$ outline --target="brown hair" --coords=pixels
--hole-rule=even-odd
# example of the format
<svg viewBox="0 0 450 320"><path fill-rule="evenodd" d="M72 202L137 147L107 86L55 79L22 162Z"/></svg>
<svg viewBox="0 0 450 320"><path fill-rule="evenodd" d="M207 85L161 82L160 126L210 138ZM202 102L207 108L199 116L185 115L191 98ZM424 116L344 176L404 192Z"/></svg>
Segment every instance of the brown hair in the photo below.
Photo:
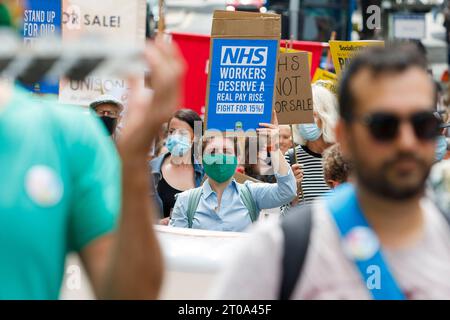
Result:
<svg viewBox="0 0 450 320"><path fill-rule="evenodd" d="M194 111L190 109L178 109L174 114L170 120L168 121L168 125L170 125L170 123L173 118L177 118L179 120L186 122L192 129L194 131L196 121L200 121L203 124L202 120L198 114Z"/></svg>
<svg viewBox="0 0 450 320"><path fill-rule="evenodd" d="M343 158L340 148L340 144L335 144L325 150L323 154L323 163L324 175L325 181L332 180L341 183L346 182L351 170L351 166L349 162Z"/></svg>
<svg viewBox="0 0 450 320"><path fill-rule="evenodd" d="M218 138L228 139L232 139L233 142L234 152L235 155L238 156L238 150L239 152L238 143L238 138L236 137L217 136L216 136L203 136L202 141L202 154L203 154L206 147L213 139Z"/></svg>

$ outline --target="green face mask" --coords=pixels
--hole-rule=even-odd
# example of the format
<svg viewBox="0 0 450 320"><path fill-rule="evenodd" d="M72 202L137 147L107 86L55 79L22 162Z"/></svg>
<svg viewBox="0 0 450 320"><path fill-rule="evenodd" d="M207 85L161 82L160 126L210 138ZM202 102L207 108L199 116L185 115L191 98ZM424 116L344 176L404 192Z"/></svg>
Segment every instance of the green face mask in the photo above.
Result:
<svg viewBox="0 0 450 320"><path fill-rule="evenodd" d="M236 170L237 166L237 157L234 155L218 154L213 155L203 155L203 165L205 172L208 176L210 178L218 183L222 183L230 179L234 174Z"/></svg>

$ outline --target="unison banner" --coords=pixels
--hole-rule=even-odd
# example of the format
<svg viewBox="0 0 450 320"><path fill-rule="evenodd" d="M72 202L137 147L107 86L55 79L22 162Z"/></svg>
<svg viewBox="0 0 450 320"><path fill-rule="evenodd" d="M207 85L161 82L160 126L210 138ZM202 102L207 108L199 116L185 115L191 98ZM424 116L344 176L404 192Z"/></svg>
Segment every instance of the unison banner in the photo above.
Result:
<svg viewBox="0 0 450 320"><path fill-rule="evenodd" d="M62 34L63 42L70 43L75 41L82 36L91 35L102 39L101 44L107 42L115 45L118 50L125 47L142 47L145 43L146 0L104 0L100 1L84 0L63 0L62 19ZM61 79L60 84L59 101L63 103L87 105L98 96L105 93L120 93L119 98L126 103L128 86L125 79L115 78L105 78L99 75L92 74L82 81L78 81ZM142 83L144 83L144 74L142 74Z"/></svg>

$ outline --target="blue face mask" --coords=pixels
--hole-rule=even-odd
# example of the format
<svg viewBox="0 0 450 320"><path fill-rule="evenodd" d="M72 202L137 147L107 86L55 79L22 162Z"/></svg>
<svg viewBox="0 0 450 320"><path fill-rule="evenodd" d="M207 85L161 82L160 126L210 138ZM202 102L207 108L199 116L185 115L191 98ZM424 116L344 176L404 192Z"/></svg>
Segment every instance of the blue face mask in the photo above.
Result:
<svg viewBox="0 0 450 320"><path fill-rule="evenodd" d="M191 148L191 143L190 138L184 135L174 134L173 134L168 137L166 142L166 146L171 154L172 155L177 157L181 157L185 155Z"/></svg>
<svg viewBox="0 0 450 320"><path fill-rule="evenodd" d="M301 124L298 126L300 135L301 135L304 140L311 141L315 141L319 139L322 134L321 130L320 129L315 123L310 123L312 124Z"/></svg>
<svg viewBox="0 0 450 320"><path fill-rule="evenodd" d="M447 144L446 137L442 135L440 135L439 137L438 135L435 153L435 160L440 161L444 158L447 152Z"/></svg>

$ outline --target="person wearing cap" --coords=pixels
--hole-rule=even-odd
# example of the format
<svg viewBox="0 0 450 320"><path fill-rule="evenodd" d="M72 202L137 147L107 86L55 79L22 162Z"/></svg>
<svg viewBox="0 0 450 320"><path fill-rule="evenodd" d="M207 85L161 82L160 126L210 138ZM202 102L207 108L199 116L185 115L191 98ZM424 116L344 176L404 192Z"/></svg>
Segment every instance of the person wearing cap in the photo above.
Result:
<svg viewBox="0 0 450 320"><path fill-rule="evenodd" d="M109 135L116 139L116 134L115 136L117 126L121 119L121 114L124 108L122 102L113 96L108 94L105 94L100 96L90 103L89 107L96 113L105 126Z"/></svg>

